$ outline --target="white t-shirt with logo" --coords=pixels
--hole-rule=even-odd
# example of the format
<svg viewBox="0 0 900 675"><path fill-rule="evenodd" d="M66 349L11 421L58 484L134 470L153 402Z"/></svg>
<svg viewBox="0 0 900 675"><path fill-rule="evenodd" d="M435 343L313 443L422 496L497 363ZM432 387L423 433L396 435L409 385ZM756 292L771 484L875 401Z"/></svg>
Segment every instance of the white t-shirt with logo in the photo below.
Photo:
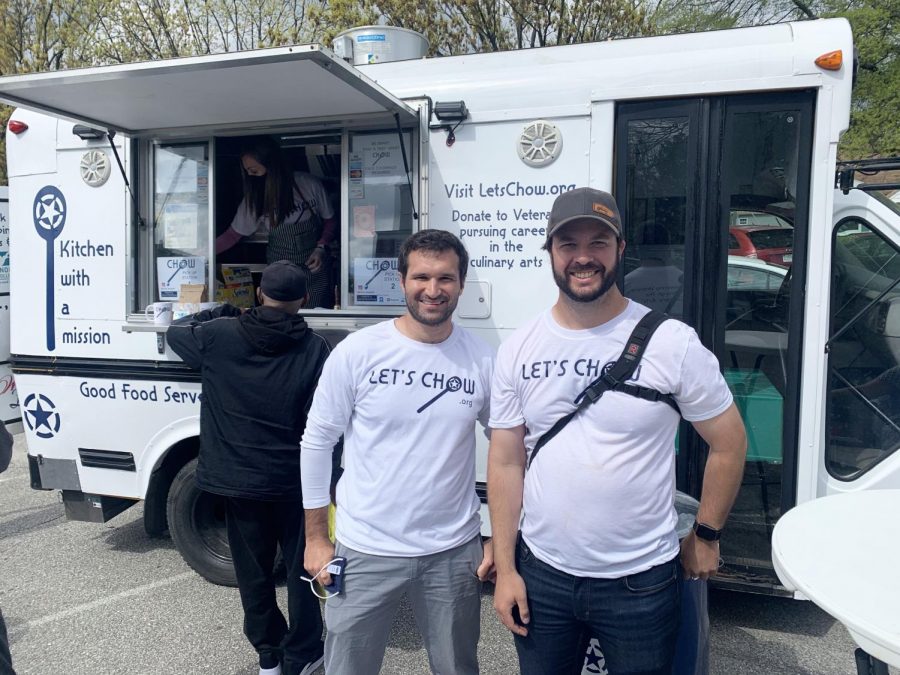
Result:
<svg viewBox="0 0 900 675"><path fill-rule="evenodd" d="M344 473L337 486L336 538L347 547L369 554L392 556L420 556L448 550L468 541L480 532L480 502L475 491L475 462L476 420L486 428L489 414L493 351L486 343L456 325L448 339L438 344L421 343L403 335L390 320L356 331L338 344L326 362L315 393L301 445L301 469L304 507L310 509L327 505L332 446L344 433Z"/></svg>
<svg viewBox="0 0 900 675"><path fill-rule="evenodd" d="M312 207L322 220L327 220L334 217L334 213L323 186L320 180L309 174L298 172L294 174L294 202L298 207L282 220L286 224L293 224L297 222L302 222L310 218L310 209L303 205L303 198ZM243 236L250 236L257 232L263 235L267 235L270 229L269 217L263 214L258 216L254 215L245 196L240 203L231 224L231 228Z"/></svg>
<svg viewBox="0 0 900 675"><path fill-rule="evenodd" d="M675 436L680 416L668 404L642 400L627 394L609 391L598 401L583 410L539 452L524 479L522 535L537 558L564 572L581 577L616 578L639 572L672 559L678 552L674 503L675 481ZM529 454L537 441L556 421L574 409L574 399L620 355L636 323L649 309L631 300L623 313L601 326L585 330L568 330L558 325L549 310L515 332L499 349L493 377L490 427L497 429L526 425L525 443ZM641 361L630 382L673 394L686 421L706 420L723 413L733 401L714 355L702 346L693 328L671 319L660 326L650 340Z"/></svg>

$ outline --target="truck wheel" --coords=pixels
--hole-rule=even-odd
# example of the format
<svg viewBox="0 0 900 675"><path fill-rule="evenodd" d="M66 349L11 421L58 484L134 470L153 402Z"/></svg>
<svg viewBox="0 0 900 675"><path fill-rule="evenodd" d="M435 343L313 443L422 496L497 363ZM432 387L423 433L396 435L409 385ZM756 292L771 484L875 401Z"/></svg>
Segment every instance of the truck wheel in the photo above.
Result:
<svg viewBox="0 0 900 675"><path fill-rule="evenodd" d="M167 512L169 531L179 552L190 567L207 580L215 584L234 587L237 583L226 533L224 501L221 497L201 490L196 486L195 477L197 459L193 459L182 467L174 478L169 491L167 503Z"/></svg>

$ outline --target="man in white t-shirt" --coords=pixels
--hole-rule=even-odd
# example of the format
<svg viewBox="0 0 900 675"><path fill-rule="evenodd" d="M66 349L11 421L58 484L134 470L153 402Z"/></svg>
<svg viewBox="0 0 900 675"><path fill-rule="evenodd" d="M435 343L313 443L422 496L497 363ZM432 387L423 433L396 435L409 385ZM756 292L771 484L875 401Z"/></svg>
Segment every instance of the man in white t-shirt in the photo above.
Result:
<svg viewBox="0 0 900 675"><path fill-rule="evenodd" d="M346 559L342 592L327 599L325 663L328 675L374 675L380 671L393 617L404 593L408 596L434 673L477 674L477 644L480 632L480 581L492 571L490 544L482 550L478 498L475 491L475 422L488 426L493 351L488 345L451 321L465 280L469 257L457 236L436 229L413 233L403 244L397 261L408 312L401 317L359 330L340 342L324 365L301 442L301 472L307 536L305 569L326 586L332 579L326 568L337 557ZM344 434L344 472L336 487L336 546L329 541L327 522L332 447Z"/></svg>
<svg viewBox="0 0 900 675"><path fill-rule="evenodd" d="M582 187L559 196L552 207L545 244L560 295L554 306L513 333L499 348L492 386L488 488L497 576L494 606L503 623L513 632L523 675L569 673L584 659L582 635L597 637L610 675L671 673L680 609L680 575L705 579L716 573L719 558L718 539L740 484L747 445L743 425L714 356L702 346L694 330L675 320L664 321L652 336L629 384L672 395L682 415L710 446L695 533L688 536L680 550L675 530L675 436L680 414L666 402L645 400L621 391L610 391L582 410L539 451L526 471L526 456L557 420L571 412L580 393L620 356L637 322L649 309L622 296L615 281L624 248L621 221L615 200L606 192Z"/></svg>

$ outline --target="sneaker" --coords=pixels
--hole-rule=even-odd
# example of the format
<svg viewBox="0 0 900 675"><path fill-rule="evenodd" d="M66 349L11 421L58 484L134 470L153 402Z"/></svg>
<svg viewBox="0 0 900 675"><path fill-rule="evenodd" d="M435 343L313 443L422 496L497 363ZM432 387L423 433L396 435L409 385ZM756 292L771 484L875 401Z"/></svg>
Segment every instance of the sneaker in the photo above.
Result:
<svg viewBox="0 0 900 675"><path fill-rule="evenodd" d="M323 665L324 661L324 654L316 659L308 663L300 670L299 675L312 675L316 671Z"/></svg>
<svg viewBox="0 0 900 675"><path fill-rule="evenodd" d="M282 675L282 668L278 658L275 654L269 653L264 653L259 655L259 675Z"/></svg>

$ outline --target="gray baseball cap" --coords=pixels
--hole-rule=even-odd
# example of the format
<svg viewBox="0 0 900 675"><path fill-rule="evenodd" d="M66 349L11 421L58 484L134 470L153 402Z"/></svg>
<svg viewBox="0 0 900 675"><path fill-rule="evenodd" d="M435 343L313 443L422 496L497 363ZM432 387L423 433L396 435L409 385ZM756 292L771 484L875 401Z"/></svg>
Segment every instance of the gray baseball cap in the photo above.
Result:
<svg viewBox="0 0 900 675"><path fill-rule="evenodd" d="M575 220L592 219L610 227L618 238L622 238L622 227L620 214L614 197L607 192L591 188L584 187L565 192L557 197L553 204L549 218L545 245L548 249L552 236L563 226Z"/></svg>

